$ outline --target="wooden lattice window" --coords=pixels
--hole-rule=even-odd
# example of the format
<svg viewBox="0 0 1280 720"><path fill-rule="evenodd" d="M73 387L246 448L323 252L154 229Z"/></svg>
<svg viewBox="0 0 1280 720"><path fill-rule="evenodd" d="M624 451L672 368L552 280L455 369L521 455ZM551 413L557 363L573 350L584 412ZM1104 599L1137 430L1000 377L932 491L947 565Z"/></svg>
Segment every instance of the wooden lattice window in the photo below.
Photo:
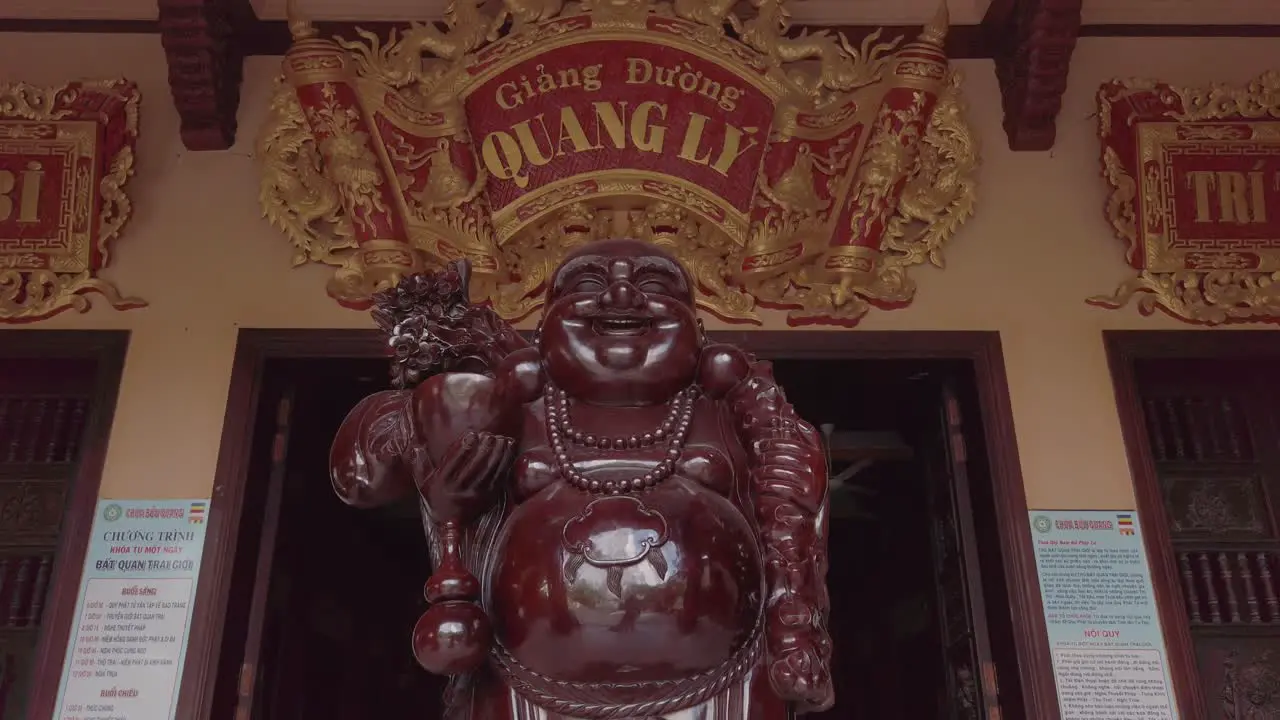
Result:
<svg viewBox="0 0 1280 720"><path fill-rule="evenodd" d="M40 630L65 510L85 434L96 377L94 360L18 359L0 358L0 719L13 720L27 717L26 700L32 662Z"/></svg>
<svg viewBox="0 0 1280 720"><path fill-rule="evenodd" d="M1280 371L1275 361L1191 360L1140 361L1136 374L1150 448L1164 503L1165 517L1180 572L1181 587L1211 718L1230 720L1280 719Z"/></svg>

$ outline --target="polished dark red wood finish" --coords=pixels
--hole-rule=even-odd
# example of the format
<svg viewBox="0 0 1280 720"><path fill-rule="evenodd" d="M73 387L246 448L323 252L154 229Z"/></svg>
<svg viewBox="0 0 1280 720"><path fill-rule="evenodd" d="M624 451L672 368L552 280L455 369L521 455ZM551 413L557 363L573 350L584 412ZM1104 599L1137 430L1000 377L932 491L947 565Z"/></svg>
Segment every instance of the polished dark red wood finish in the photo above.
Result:
<svg viewBox="0 0 1280 720"><path fill-rule="evenodd" d="M1275 415L1274 369L1280 361L1280 335L1271 332L1117 331L1105 333L1119 413L1152 570L1152 578L1181 715L1188 719L1272 717L1280 706L1274 690L1280 670L1274 651L1280 601L1273 601L1280 577L1276 544L1274 490L1280 458L1275 440L1280 424Z"/></svg>
<svg viewBox="0 0 1280 720"><path fill-rule="evenodd" d="M1033 555L1029 540L1031 534L1017 453L999 335L993 332L914 332L739 331L708 333L712 340L733 343L765 358L886 360L951 359L972 368L978 392L978 415L985 442L970 451L988 457L1000 553L992 556L992 566L1003 564L1006 573L991 596L990 608L1008 607L1010 643L1017 649L1002 682L1005 717L1055 720L1058 712ZM260 477L250 473L257 425L270 422L269 413L257 418L254 411L272 395L267 385L279 363L338 358L375 358L385 353L386 338L376 330L241 329L229 389L229 399L208 521L208 539L179 700L178 716L195 720L219 717L216 710L221 667L236 675L240 657L223 646L223 635L243 635L243 627L228 615L237 577L233 571L242 536L240 526L253 522L243 509Z"/></svg>
<svg viewBox="0 0 1280 720"><path fill-rule="evenodd" d="M0 657L0 715L6 717L52 717L61 670L72 629L82 569L97 500L108 437L128 340L128 331L4 331L0 343L0 393L18 401L2 411L11 416L25 404L33 405L28 421L0 429L0 480L58 481L60 497L48 502L11 503L21 510L5 518L4 535L30 529L24 521L32 510L52 523L47 533L56 550L23 578L20 565L14 584L0 590L0 615L7 609L11 625L15 609L25 616L21 630L30 635L18 641L26 658ZM0 631L0 655L9 655L15 639ZM11 682L17 671L30 676L22 688ZM34 374L17 369L23 365L36 368Z"/></svg>
<svg viewBox="0 0 1280 720"><path fill-rule="evenodd" d="M466 266L412 278L379 297L377 317L397 352L398 389L375 394L356 407L336 438L330 457L335 491L352 505L367 506L418 490L436 566L424 592L431 605L414 630L414 650L424 668L455 676L455 716L499 719L512 703L527 702L545 717L599 718L667 715L701 709L717 719L783 720L793 710L823 710L833 703L827 618L826 462L818 432L797 416L768 370L734 346L708 343L695 316L692 283L674 258L656 247L630 239L596 242L569 255L549 283L548 302L532 347L485 309L466 306Z"/></svg>

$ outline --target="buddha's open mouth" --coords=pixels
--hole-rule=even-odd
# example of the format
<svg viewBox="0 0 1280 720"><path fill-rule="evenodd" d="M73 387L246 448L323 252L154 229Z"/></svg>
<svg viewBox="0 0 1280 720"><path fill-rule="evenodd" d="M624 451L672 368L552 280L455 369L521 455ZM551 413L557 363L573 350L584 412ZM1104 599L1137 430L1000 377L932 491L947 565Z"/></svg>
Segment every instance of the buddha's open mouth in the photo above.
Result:
<svg viewBox="0 0 1280 720"><path fill-rule="evenodd" d="M616 317L614 318L596 318L592 323L592 328L597 334L619 336L641 335L648 331L652 321L644 318L634 318Z"/></svg>

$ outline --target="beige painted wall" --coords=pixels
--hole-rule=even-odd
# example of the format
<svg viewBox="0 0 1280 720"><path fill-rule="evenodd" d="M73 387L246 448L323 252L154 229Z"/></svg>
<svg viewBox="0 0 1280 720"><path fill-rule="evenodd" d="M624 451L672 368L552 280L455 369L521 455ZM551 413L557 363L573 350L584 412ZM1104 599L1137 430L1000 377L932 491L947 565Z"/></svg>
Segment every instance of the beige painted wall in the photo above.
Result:
<svg viewBox="0 0 1280 720"><path fill-rule="evenodd" d="M991 62L962 61L971 115L985 147L978 212L947 251L947 270L918 269L918 300L907 310L872 313L862 327L879 330L994 329L1002 334L1019 446L1030 506L1045 508L1114 508L1132 505L1133 494L1101 338L1102 329L1184 327L1165 317L1141 318L1134 310L1106 311L1084 305L1086 295L1111 291L1127 274L1120 246L1101 217L1105 188L1098 172L1094 93L1101 82L1113 76L1147 76L1182 84L1249 80L1280 55L1279 39L1084 39L1076 51L1056 149L1050 153L1010 153L1001 130L1000 99ZM150 308L123 313L98 308L86 315L63 315L35 328L126 328L133 331L102 486L102 496L117 498L175 498L207 495L211 489L237 329L242 327L369 328L367 315L340 309L323 293L328 270L316 267L291 270L289 244L259 217L253 143L279 59L255 58L246 63L238 145L228 152L192 153L182 148L168 91L164 59L157 36L0 35L0 79L53 84L80 77L127 76L143 88L143 122L138 174L129 187L136 211L108 274L124 292L151 300Z"/></svg>

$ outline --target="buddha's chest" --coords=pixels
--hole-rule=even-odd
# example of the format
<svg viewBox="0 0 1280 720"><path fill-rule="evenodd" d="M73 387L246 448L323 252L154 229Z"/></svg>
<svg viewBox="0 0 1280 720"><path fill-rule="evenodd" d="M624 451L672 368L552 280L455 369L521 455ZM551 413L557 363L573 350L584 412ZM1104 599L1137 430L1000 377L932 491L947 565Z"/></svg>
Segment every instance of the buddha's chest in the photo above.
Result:
<svg viewBox="0 0 1280 720"><path fill-rule="evenodd" d="M541 401L526 408L518 458L515 466L513 493L516 503L522 503L556 482L575 480L602 489L616 487L638 490L651 484L655 476L679 476L727 498L735 499L740 481L745 478L745 454L719 404L701 398L686 417L690 428L673 448L671 435L680 429L671 422L673 413L664 408L584 408L573 414L572 425L549 423ZM669 472L663 473L663 463L670 463Z"/></svg>

